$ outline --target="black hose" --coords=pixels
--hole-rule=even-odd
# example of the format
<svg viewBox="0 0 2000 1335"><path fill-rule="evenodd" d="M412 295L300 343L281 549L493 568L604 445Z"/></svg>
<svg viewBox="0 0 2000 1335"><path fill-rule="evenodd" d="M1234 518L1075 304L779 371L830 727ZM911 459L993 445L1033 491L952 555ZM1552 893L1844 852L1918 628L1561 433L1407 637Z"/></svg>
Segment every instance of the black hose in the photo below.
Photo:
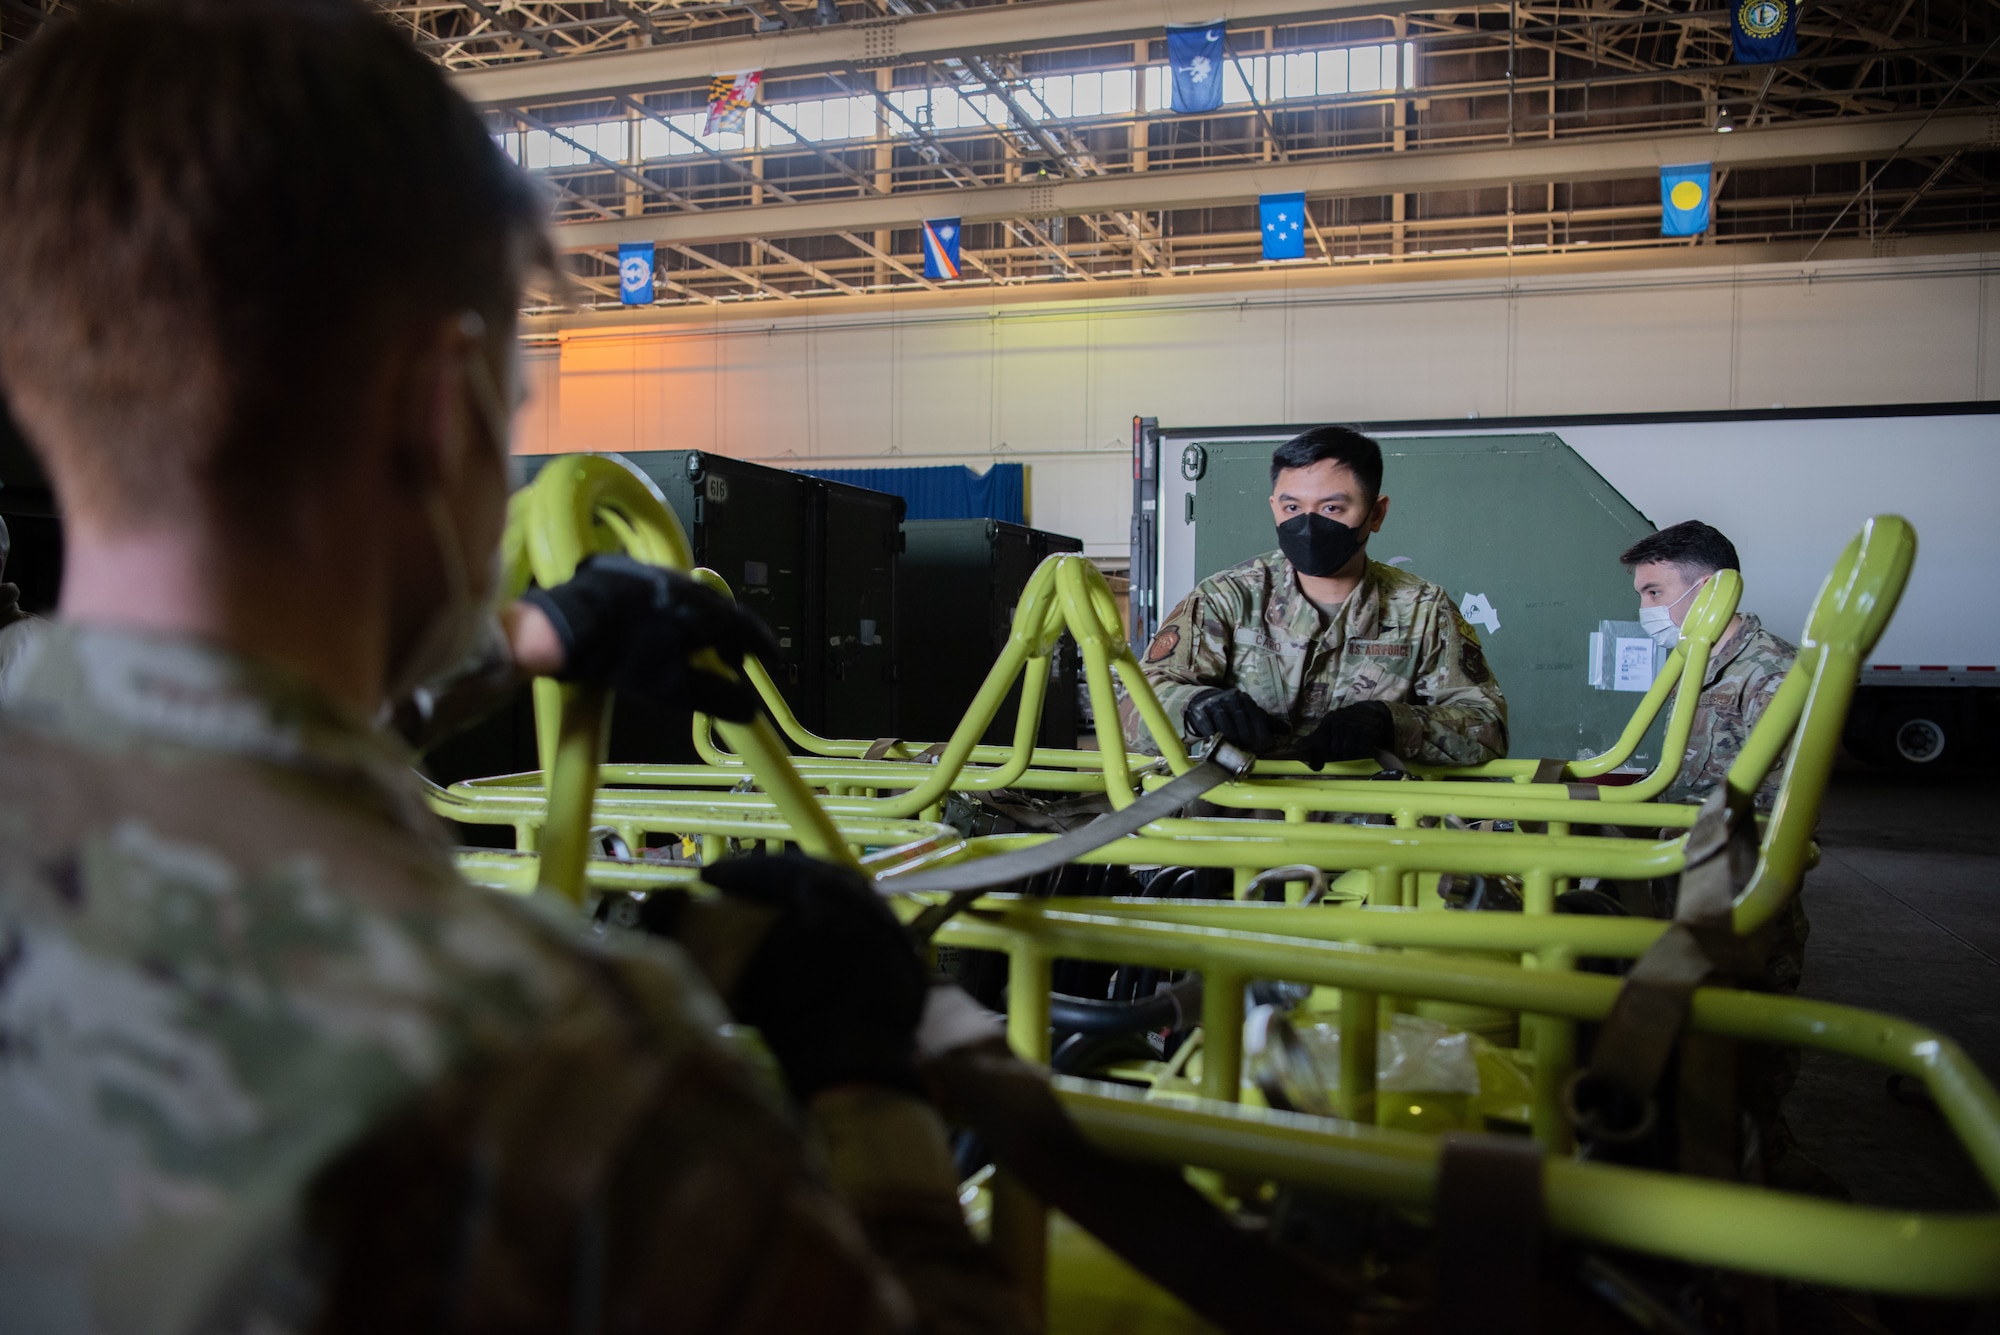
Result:
<svg viewBox="0 0 2000 1335"><path fill-rule="evenodd" d="M1056 994L1051 997L1051 1026L1057 1033L1109 1034L1146 1031L1164 1028L1184 1028L1199 1018L1202 996L1202 979L1195 974L1151 995L1128 1003Z"/></svg>

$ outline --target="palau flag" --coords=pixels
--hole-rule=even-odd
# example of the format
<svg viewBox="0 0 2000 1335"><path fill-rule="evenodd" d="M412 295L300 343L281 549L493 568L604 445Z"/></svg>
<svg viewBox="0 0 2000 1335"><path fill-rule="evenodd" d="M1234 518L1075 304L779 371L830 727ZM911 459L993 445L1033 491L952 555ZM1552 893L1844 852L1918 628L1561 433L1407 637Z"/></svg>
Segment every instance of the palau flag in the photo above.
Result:
<svg viewBox="0 0 2000 1335"><path fill-rule="evenodd" d="M1305 255L1304 235L1306 222L1305 198L1302 192L1260 195L1259 202L1264 260L1302 259Z"/></svg>
<svg viewBox="0 0 2000 1335"><path fill-rule="evenodd" d="M645 305L654 302L654 244L650 242L637 243L621 243L619 249L620 302L627 305Z"/></svg>
<svg viewBox="0 0 2000 1335"><path fill-rule="evenodd" d="M1766 63L1787 59L1796 54L1799 0L1731 0L1731 34L1735 62L1745 64Z"/></svg>
<svg viewBox="0 0 2000 1335"><path fill-rule="evenodd" d="M1167 29L1167 44L1171 78L1171 110L1175 113L1199 113L1216 111L1222 103L1226 24L1219 20L1211 24L1193 25L1170 25Z"/></svg>
<svg viewBox="0 0 2000 1335"><path fill-rule="evenodd" d="M1681 237L1698 235L1707 231L1711 219L1712 163L1661 167L1662 236Z"/></svg>
<svg viewBox="0 0 2000 1335"><path fill-rule="evenodd" d="M961 277L959 261L960 255L961 222L960 218L937 219L923 222L924 278L931 280L955 280Z"/></svg>

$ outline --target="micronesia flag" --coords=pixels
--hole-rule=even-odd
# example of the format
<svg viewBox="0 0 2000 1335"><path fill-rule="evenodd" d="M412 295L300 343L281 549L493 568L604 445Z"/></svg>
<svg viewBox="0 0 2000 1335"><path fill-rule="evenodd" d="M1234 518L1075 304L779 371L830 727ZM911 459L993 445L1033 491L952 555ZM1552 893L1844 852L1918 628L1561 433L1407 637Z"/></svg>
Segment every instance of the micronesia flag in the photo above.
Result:
<svg viewBox="0 0 2000 1335"><path fill-rule="evenodd" d="M1711 218L1712 163L1661 167L1662 236L1683 237L1698 235L1707 231Z"/></svg>
<svg viewBox="0 0 2000 1335"><path fill-rule="evenodd" d="M1305 198L1302 192L1260 195L1259 202L1264 260L1302 259L1305 255Z"/></svg>
<svg viewBox="0 0 2000 1335"><path fill-rule="evenodd" d="M654 283L654 244L650 242L637 243L621 243L619 249L620 302L627 305L649 305L655 300Z"/></svg>
<svg viewBox="0 0 2000 1335"><path fill-rule="evenodd" d="M1735 62L1744 64L1767 63L1787 59L1796 54L1799 0L1731 0L1731 35Z"/></svg>
<svg viewBox="0 0 2000 1335"><path fill-rule="evenodd" d="M961 220L957 218L937 219L923 222L924 278L931 280L955 280L961 277L960 254Z"/></svg>
<svg viewBox="0 0 2000 1335"><path fill-rule="evenodd" d="M1167 45L1171 76L1171 110L1175 113L1195 113L1216 111L1222 103L1226 24L1219 20L1213 23L1198 25L1170 25L1167 29Z"/></svg>

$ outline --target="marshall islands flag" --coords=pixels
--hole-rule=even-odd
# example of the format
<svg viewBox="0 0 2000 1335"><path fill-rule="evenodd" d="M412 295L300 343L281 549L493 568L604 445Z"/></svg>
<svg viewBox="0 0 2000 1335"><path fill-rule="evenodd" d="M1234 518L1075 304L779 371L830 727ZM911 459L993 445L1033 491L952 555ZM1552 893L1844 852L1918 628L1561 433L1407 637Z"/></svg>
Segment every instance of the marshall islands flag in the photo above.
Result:
<svg viewBox="0 0 2000 1335"><path fill-rule="evenodd" d="M955 280L961 277L959 260L961 228L959 217L923 221L924 265L924 278L931 280Z"/></svg>

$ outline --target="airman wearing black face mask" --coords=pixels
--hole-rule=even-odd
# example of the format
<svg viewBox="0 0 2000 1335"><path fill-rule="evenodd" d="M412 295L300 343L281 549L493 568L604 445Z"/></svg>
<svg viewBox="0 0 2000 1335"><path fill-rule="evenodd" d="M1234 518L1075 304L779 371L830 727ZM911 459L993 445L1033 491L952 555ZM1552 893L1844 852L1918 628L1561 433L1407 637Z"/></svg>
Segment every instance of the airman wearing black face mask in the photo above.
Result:
<svg viewBox="0 0 2000 1335"><path fill-rule="evenodd" d="M1389 513L1389 498L1381 493L1382 457L1376 442L1346 427L1320 427L1285 443L1273 454L1271 503L1279 549L1209 577L1168 615L1144 656L1143 667L1163 705L1189 741L1216 736L1263 754L1299 758L1316 768L1335 761L1394 757L1431 764L1474 764L1506 755L1506 705L1475 637L1444 590L1406 571L1369 560L1366 547ZM1129 701L1124 714L1128 735L1150 740Z"/></svg>

